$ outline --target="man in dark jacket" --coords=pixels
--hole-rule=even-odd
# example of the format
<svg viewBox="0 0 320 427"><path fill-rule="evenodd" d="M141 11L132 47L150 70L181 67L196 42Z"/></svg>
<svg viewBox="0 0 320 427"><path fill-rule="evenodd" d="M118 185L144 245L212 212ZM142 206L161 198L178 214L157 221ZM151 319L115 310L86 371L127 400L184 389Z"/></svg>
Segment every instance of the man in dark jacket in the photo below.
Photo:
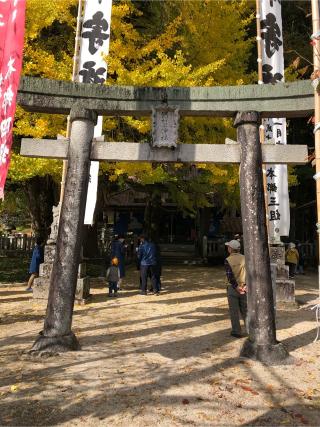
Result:
<svg viewBox="0 0 320 427"><path fill-rule="evenodd" d="M156 273L157 273L156 268L157 263L156 252L156 245L152 242L148 241L148 239L142 236L141 239L142 242L139 248L138 253L138 257L140 264L141 286L141 294L146 296L147 292L147 281L148 275L150 275L153 289L153 292L157 295L159 295L159 284L157 280Z"/></svg>

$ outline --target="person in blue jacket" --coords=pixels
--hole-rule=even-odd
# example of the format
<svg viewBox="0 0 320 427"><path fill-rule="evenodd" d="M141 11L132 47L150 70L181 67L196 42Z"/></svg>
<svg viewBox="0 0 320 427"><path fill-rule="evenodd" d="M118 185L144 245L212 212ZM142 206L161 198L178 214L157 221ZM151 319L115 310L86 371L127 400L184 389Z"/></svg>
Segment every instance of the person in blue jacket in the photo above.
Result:
<svg viewBox="0 0 320 427"><path fill-rule="evenodd" d="M141 295L147 295L147 280L150 275L152 284L153 291L155 295L159 295L160 290L159 285L157 278L157 260L156 247L154 243L150 241L145 237L141 235L141 244L138 251L138 257L140 264L141 286Z"/></svg>
<svg viewBox="0 0 320 427"><path fill-rule="evenodd" d="M120 290L121 286L122 280L125 276L125 253L126 247L124 243L124 238L121 236L116 236L111 245L111 259L116 258L118 259L118 266L120 273L120 278L118 284L118 290Z"/></svg>
<svg viewBox="0 0 320 427"><path fill-rule="evenodd" d="M36 242L36 244L33 250L32 257L29 269L29 272L31 275L28 282L28 287L25 289L28 291L32 291L32 287L34 282L34 279L39 276L39 268L41 263L43 263L44 259L44 253L42 243L43 243L41 239L37 237Z"/></svg>

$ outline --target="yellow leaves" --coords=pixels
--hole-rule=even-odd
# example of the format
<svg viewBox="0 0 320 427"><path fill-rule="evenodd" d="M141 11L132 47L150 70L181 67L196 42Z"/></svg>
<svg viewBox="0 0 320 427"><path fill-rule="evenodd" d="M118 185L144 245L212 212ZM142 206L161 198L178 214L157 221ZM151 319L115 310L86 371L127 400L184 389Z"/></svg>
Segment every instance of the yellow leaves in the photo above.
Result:
<svg viewBox="0 0 320 427"><path fill-rule="evenodd" d="M164 52L171 48L176 43L182 40L181 36L177 35L177 32L182 22L181 16L179 16L170 23L167 27L165 32L161 34L156 38L151 40L144 46L142 48L140 52L141 57L149 55L154 51L158 51Z"/></svg>
<svg viewBox="0 0 320 427"><path fill-rule="evenodd" d="M66 117L61 115L36 114L32 114L25 111L20 107L18 105L17 108L15 118L15 122L14 131L15 135L19 135L36 138L52 137L56 138L57 134L61 134L65 131L66 127Z"/></svg>
<svg viewBox="0 0 320 427"><path fill-rule="evenodd" d="M108 65L108 84L164 87L169 86L208 86L246 83L251 77L245 76L246 62L252 41L246 39L246 25L254 18L246 0L226 2L222 0L202 2L196 1L182 1L162 2L154 9L142 8L142 10L157 10L156 19L150 11L151 27L154 23L159 30L142 26L149 18L147 11L145 17L138 8L140 4L129 0L113 3L111 24L110 53L104 58ZM25 74L63 80L70 79L72 70L73 43L75 28L75 8L79 0L28 0L24 68ZM174 172L160 166L154 168L149 164L123 162L109 164L103 163L100 168L107 173L109 180L123 182L127 179L142 184L166 183L169 178L174 185L179 181L178 174L183 174L183 166L174 167ZM234 133L228 119L183 118L180 123L179 143L223 143L226 136L233 137ZM37 138L54 137L67 129L65 117L25 113L18 107L15 122L15 134ZM103 127L107 140L147 140L150 135L150 119L138 119L134 117L119 118L105 118ZM61 168L61 162L48 160L24 159L13 154L10 171L11 179L18 180L47 172L57 176ZM235 200L238 175L237 168L214 165L198 165L206 179L202 182L224 189L229 185ZM175 196L186 204L188 196L182 191ZM49 33L48 40L42 36Z"/></svg>
<svg viewBox="0 0 320 427"><path fill-rule="evenodd" d="M129 118L126 118L126 123L138 131L142 134L146 134L146 133L150 132L151 126L150 119L138 120L135 119L131 117L127 117Z"/></svg>
<svg viewBox="0 0 320 427"><path fill-rule="evenodd" d="M18 390L18 386L16 385L12 385L10 388L10 392L12 393L16 393Z"/></svg>
<svg viewBox="0 0 320 427"><path fill-rule="evenodd" d="M179 7L183 22L182 32L184 37L183 51L188 53L187 59L192 61L194 67L201 67L224 59L225 62L215 77L219 84L233 84L237 79L242 78L245 74L247 58L250 47L254 40L246 40L246 28L248 24L253 18L252 12L247 2L217 0L208 2L204 8L202 2L195 1L181 2Z"/></svg>
<svg viewBox="0 0 320 427"><path fill-rule="evenodd" d="M154 167L149 163L116 162L118 163L102 163L101 171L108 172L108 180L113 182L117 180L120 176L125 176L130 180L137 183L144 185L150 184L161 183L165 181L169 174L163 169L161 165Z"/></svg>
<svg viewBox="0 0 320 427"><path fill-rule="evenodd" d="M75 23L75 17L70 12L70 7L77 5L78 1L76 0L37 0L27 0L26 17L26 39L33 39L37 37L42 29L51 25L56 20L70 22L71 25Z"/></svg>
<svg viewBox="0 0 320 427"><path fill-rule="evenodd" d="M63 60L59 62L58 66L57 61L54 55L45 51L41 49L36 49L32 46L28 47L28 45L25 50L25 54L33 60L24 62L24 71L23 69L25 75L34 75L41 76L52 79L63 80L70 80L72 75L72 58L64 53L62 53Z"/></svg>
<svg viewBox="0 0 320 427"><path fill-rule="evenodd" d="M34 176L44 176L48 174L52 175L55 179L59 180L61 176L62 168L62 161L49 159L43 159L27 158L14 153L12 153L9 171L8 174L8 179L15 181L21 181L32 178Z"/></svg>
<svg viewBox="0 0 320 427"><path fill-rule="evenodd" d="M110 53L105 59L108 63L109 75L116 73L116 83L123 85L156 86L193 86L217 84L213 74L224 65L225 61L223 57L215 60L206 62L204 66L193 69L192 65L186 61L185 54L175 46L184 46L185 42L180 31L185 24L181 13L169 22L164 31L150 41L137 32L130 23L130 17L136 13L136 9L127 3L122 6L114 5L112 20L113 36L111 38ZM109 77L108 83L113 84Z"/></svg>

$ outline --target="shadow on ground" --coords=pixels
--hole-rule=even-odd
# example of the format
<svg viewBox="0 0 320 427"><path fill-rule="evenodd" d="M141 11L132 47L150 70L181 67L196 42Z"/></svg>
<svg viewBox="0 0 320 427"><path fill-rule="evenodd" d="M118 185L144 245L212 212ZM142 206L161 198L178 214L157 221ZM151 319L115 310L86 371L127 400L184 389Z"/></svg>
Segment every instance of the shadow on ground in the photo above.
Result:
<svg viewBox="0 0 320 427"><path fill-rule="evenodd" d="M29 348L41 327L45 307L35 304L27 298L21 301L22 289L0 290L0 302L10 300L2 323L0 336L2 371L0 375L0 425L55 425L59 424L89 426L104 425L210 426L215 425L317 425L320 397L316 379L319 369L319 347L312 342L315 336L313 313L303 308L293 311L278 312L277 321L280 338L297 359L296 366L269 367L237 357L243 341L231 337L223 273L223 269L203 269L203 273L189 267L165 272L164 293L159 297L154 296L142 297L136 293L136 272L129 272L125 289L119 299L107 299L105 286L98 281L92 288L93 298L89 305L75 307L74 328L82 346L82 351L46 358L35 358L22 353ZM310 283L299 290L301 295L312 294ZM188 282L181 281L187 276Z"/></svg>

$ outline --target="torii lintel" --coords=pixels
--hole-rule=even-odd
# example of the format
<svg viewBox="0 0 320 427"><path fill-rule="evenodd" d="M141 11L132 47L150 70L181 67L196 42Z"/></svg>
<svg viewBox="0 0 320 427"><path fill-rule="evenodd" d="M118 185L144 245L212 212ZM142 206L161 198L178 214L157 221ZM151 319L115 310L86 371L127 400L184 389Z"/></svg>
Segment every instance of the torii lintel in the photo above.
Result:
<svg viewBox="0 0 320 427"><path fill-rule="evenodd" d="M314 91L310 81L300 81L288 83L279 83L275 85L252 85L217 87L170 87L166 88L98 85L53 80L31 77L22 77L20 84L17 101L22 107L29 111L36 112L68 114L75 103L81 105L88 110L95 110L99 115L112 116L131 115L138 116L150 116L153 108L162 105L179 106L179 116L201 116L234 117L237 112L250 111L259 112L261 117L304 117L312 114L313 110Z"/></svg>

